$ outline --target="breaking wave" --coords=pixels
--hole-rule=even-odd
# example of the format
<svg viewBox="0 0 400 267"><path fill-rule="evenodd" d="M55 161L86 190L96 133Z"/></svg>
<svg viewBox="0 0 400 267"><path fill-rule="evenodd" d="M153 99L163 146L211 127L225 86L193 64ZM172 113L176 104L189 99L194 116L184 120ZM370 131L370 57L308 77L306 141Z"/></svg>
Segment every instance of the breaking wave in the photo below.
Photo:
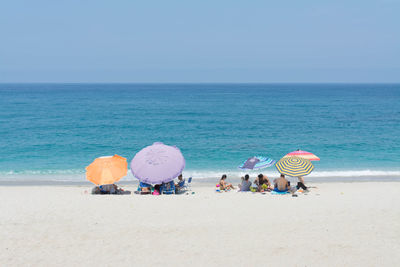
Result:
<svg viewBox="0 0 400 267"><path fill-rule="evenodd" d="M68 170L36 170L14 171L0 171L0 179L14 180L15 179L31 180L74 181L85 181L85 171L81 169L70 169ZM314 172L307 176L309 178L321 178L338 177L343 178L350 177L400 177L400 170L373 170L368 169L364 170L319 170ZM192 177L198 179L202 179L218 178L222 176L222 174L226 174L231 178L238 178L245 175L247 172L251 177L256 176L259 172L271 177L277 177L279 173L266 169L268 170L252 171L248 172L238 171L208 170L185 170L183 173L185 177ZM122 179L129 181L136 180L128 170L128 175Z"/></svg>

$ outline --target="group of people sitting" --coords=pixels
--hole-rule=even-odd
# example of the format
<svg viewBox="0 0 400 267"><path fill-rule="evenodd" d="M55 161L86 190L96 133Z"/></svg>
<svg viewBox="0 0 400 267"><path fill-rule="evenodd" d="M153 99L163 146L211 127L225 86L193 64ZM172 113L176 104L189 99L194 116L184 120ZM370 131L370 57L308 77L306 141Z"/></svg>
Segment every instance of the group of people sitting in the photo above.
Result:
<svg viewBox="0 0 400 267"><path fill-rule="evenodd" d="M134 192L137 194L143 194L141 195L148 194L159 195L163 192L169 194L177 194L183 190L185 183L185 179L184 181L183 177L181 173L178 177L178 181L176 183L173 181L167 183L157 184L153 186L150 184L142 182L139 183L138 190Z"/></svg>
<svg viewBox="0 0 400 267"><path fill-rule="evenodd" d="M301 188L304 192L308 192L307 186L305 186L303 177L298 177L298 182L296 187L291 187L290 182L285 177L282 173L279 178L273 180L273 186L270 181L266 175L260 174L258 175L253 184L250 180L250 176L247 174L243 177L241 177L241 183L238 185L239 191L244 192L248 191L257 192L267 192L271 191L280 192L289 192L293 193ZM236 188L230 183L226 182L227 177L224 173L221 178L218 185L217 183L218 190L222 190L226 191Z"/></svg>
<svg viewBox="0 0 400 267"><path fill-rule="evenodd" d="M274 180L272 185L267 175L259 174L252 184L250 177L247 173L244 177L241 177L241 182L238 186L240 192L244 192L248 191L255 192L268 192L273 191L281 193L288 192L293 194L300 188L304 190L304 192L308 192L308 187L305 186L303 177L299 176L297 185L295 187L291 187L290 183L282 173L280 177ZM136 194L147 194L160 195L161 193L172 194L180 193L185 186L185 181L183 178L182 174L180 174L176 183L173 181L167 183L157 184L153 186L151 184L140 182ZM94 187L91 194L129 194L132 192L118 188L118 186L114 184L107 184ZM217 191L228 191L235 188L232 184L226 182L227 176L228 175L224 174L217 185Z"/></svg>
<svg viewBox="0 0 400 267"><path fill-rule="evenodd" d="M176 194L182 191L185 186L185 181L181 173L178 177L178 181L175 183L172 181L168 183L157 184L153 186L149 184L141 182L139 184L138 190L133 193L140 194L147 194L160 195L161 192L174 193ZM117 195L126 194L131 194L131 191L125 190L119 187L115 184L107 184L103 185L95 186L92 190L91 194L119 194Z"/></svg>

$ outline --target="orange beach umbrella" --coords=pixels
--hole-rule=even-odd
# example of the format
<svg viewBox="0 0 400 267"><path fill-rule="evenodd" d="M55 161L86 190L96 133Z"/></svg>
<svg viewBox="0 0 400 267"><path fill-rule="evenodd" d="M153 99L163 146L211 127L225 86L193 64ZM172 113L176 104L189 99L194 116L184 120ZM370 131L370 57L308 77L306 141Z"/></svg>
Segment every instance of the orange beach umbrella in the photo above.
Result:
<svg viewBox="0 0 400 267"><path fill-rule="evenodd" d="M118 155L108 156L96 158L90 165L86 167L86 179L97 185L112 184L118 181L123 177L127 175L127 159Z"/></svg>

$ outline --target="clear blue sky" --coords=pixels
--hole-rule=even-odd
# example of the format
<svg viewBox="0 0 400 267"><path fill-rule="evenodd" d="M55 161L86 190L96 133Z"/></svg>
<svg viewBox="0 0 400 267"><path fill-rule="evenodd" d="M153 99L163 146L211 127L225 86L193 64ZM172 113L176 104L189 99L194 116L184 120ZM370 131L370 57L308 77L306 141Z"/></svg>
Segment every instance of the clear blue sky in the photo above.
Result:
<svg viewBox="0 0 400 267"><path fill-rule="evenodd" d="M333 1L314 0L292 1L227 1L223 0L179 1L172 0L152 1L120 1L80 0L36 1L2 0L0 4L0 82L400 82L400 0L360 1L343 0Z"/></svg>

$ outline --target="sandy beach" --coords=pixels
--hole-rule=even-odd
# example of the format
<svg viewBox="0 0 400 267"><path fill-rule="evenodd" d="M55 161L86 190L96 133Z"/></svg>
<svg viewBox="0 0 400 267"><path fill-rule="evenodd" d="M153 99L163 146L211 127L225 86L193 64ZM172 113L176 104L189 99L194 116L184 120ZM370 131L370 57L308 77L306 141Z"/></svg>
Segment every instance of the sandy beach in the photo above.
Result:
<svg viewBox="0 0 400 267"><path fill-rule="evenodd" d="M0 266L153 266L157 265L178 266L254 266L258 265L289 266L395 266L400 260L400 205L400 182L367 182L362 183L329 183L309 184L316 187L307 195L301 194L296 198L278 195L230 192L215 193L212 185L203 184L192 187L194 194L165 196L115 195L91 195L87 193L91 188L84 186L0 186L1 223ZM125 189L134 190L134 186L128 185Z"/></svg>

